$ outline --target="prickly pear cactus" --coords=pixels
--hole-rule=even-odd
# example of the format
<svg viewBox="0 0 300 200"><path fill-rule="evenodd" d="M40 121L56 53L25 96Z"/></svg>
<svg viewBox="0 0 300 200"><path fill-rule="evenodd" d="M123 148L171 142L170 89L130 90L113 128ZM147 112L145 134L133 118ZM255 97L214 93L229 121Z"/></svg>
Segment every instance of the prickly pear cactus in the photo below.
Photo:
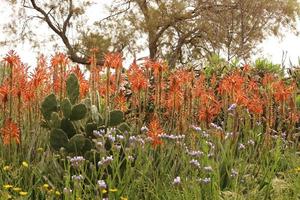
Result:
<svg viewBox="0 0 300 200"><path fill-rule="evenodd" d="M56 129L52 129L50 133L50 143L51 147L55 150L58 150L63 147L66 147L66 144L68 144L68 138L65 132L61 129L54 128Z"/></svg>
<svg viewBox="0 0 300 200"><path fill-rule="evenodd" d="M93 146L93 143L83 135L81 134L76 134L78 135L74 135L69 141L67 145L67 148L68 152L79 154L85 154L86 152L91 150Z"/></svg>
<svg viewBox="0 0 300 200"><path fill-rule="evenodd" d="M97 106L92 104L90 99L86 99L80 102L79 95L79 85L78 80L75 74L70 74L67 79L66 84L66 90L67 97L60 101L56 100L59 99L53 94L51 94L45 98L41 105L41 109L44 119L41 124L44 127L50 129L50 146L55 150L59 150L63 147L70 154L94 156L95 148L92 140L95 139L94 132L96 130L105 130L110 127L117 128L119 134L120 133L131 130L128 124L124 122L124 113L119 110L114 110L109 112L107 121L105 120L99 111Z"/></svg>
<svg viewBox="0 0 300 200"><path fill-rule="evenodd" d="M80 120L84 118L87 112L87 109L85 105L83 104L78 104L74 106L71 111L70 119L74 121Z"/></svg>
<svg viewBox="0 0 300 200"><path fill-rule="evenodd" d="M50 145L54 150L58 150L63 147L70 153L78 153L83 154L88 151L92 148L92 143L81 129L83 129L81 125L85 119L87 112L87 108L85 104L81 103L76 104L79 100L79 85L78 80L75 74L71 74L68 78L66 83L67 93L67 97L60 102L56 98L55 94L51 94L45 98L41 106L41 111L43 115L44 119L42 122L42 126L50 129Z"/></svg>
<svg viewBox="0 0 300 200"><path fill-rule="evenodd" d="M41 106L41 111L43 115L46 120L50 120L52 112L56 112L58 109L58 103L55 95L53 94L51 94L45 98Z"/></svg>
<svg viewBox="0 0 300 200"><path fill-rule="evenodd" d="M124 123L124 113L122 111L118 110L113 110L115 111L111 111L109 117L109 126L116 126L122 123L123 121Z"/></svg>
<svg viewBox="0 0 300 200"><path fill-rule="evenodd" d="M72 105L69 99L65 98L67 99L65 99L62 101L60 107L61 105L61 109L65 118L69 119L71 115L72 111Z"/></svg>
<svg viewBox="0 0 300 200"><path fill-rule="evenodd" d="M67 95L70 100L71 103L74 104L79 100L79 84L78 79L74 73L73 73L69 75L67 79L66 85Z"/></svg>

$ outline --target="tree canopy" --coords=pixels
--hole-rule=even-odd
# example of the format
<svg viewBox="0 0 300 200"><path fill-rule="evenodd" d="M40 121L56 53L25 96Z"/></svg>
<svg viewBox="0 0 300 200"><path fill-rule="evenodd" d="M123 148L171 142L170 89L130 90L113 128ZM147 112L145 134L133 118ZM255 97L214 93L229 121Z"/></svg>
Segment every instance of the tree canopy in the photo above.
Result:
<svg viewBox="0 0 300 200"><path fill-rule="evenodd" d="M179 64L183 65L204 59L214 54L218 54L230 60L236 58L247 60L260 42L270 35L278 36L286 29L296 32L296 23L300 13L298 0L262 0L258 1L248 0L192 0L188 1L180 0L114 0L108 7L109 15L102 19L98 19L91 25L86 22L94 14L87 12L89 7L95 6L96 1L90 0L86 1L72 0L53 1L49 0L23 0L19 2L12 0L7 0L10 5L18 9L18 15L13 16L19 21L13 20L6 26L6 30L19 35L21 40L37 41L38 37L34 29L43 24L47 26L52 33L54 41L60 40L71 60L81 64L88 64L89 60L90 49L99 48L98 64L102 64L103 53L114 51L129 53L134 56L138 51L148 51L150 59L165 59L171 68Z"/></svg>

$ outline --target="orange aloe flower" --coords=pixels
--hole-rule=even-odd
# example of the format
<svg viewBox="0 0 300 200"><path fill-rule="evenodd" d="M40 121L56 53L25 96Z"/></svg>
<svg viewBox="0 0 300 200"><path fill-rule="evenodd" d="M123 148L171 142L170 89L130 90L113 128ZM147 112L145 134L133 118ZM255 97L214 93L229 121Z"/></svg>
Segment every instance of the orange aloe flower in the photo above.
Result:
<svg viewBox="0 0 300 200"><path fill-rule="evenodd" d="M54 55L51 60L51 65L52 67L56 67L60 65L65 66L69 63L69 59L68 58L65 54L61 53L58 53Z"/></svg>
<svg viewBox="0 0 300 200"><path fill-rule="evenodd" d="M151 139L152 141L152 145L155 149L158 145L164 144L163 143L159 136L163 133L163 131L161 127L160 128L160 124L159 121L157 117L154 117L150 123L149 126L148 135Z"/></svg>
<svg viewBox="0 0 300 200"><path fill-rule="evenodd" d="M135 61L131 64L129 71L128 69L128 71L127 76L128 74L128 79L130 83L132 91L136 93L147 88L148 84L147 80L144 74L143 73L142 69L140 69L138 65L137 65Z"/></svg>
<svg viewBox="0 0 300 200"><path fill-rule="evenodd" d="M16 52L12 50L8 52L3 60L9 64L13 66L19 65L21 62L20 58L16 53Z"/></svg>
<svg viewBox="0 0 300 200"><path fill-rule="evenodd" d="M116 104L116 109L118 109L122 111L123 112L127 111L128 107L127 109L127 105L126 96L125 98L124 94L120 93L117 97L116 96L114 100Z"/></svg>
<svg viewBox="0 0 300 200"><path fill-rule="evenodd" d="M2 136L2 140L5 145L7 145L11 144L12 140L14 139L17 144L20 144L20 131L17 124L13 122L11 118L9 118L4 122L4 126L0 129Z"/></svg>
<svg viewBox="0 0 300 200"><path fill-rule="evenodd" d="M122 61L123 63L122 55L119 53L109 53L105 55L105 60L104 65L105 67L109 67L115 69L123 68L122 67Z"/></svg>
<svg viewBox="0 0 300 200"><path fill-rule="evenodd" d="M296 86L285 86L284 82L281 79L280 81L274 82L272 85L272 87L274 91L274 97L276 101L280 102L284 102L288 100L292 95L294 91L295 87Z"/></svg>
<svg viewBox="0 0 300 200"><path fill-rule="evenodd" d="M251 113L258 115L261 115L263 112L263 101L258 95L254 95L251 99L251 100L248 101L247 107Z"/></svg>
<svg viewBox="0 0 300 200"><path fill-rule="evenodd" d="M6 83L5 85L0 86L0 98L2 103L4 104L8 101L9 87Z"/></svg>

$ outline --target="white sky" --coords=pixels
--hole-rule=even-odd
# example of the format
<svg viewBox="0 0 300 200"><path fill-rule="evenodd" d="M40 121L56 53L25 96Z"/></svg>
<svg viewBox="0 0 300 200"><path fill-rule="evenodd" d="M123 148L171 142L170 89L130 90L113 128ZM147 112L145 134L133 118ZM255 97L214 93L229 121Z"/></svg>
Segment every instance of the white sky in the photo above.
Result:
<svg viewBox="0 0 300 200"><path fill-rule="evenodd" d="M298 57L300 57L300 36L298 37L290 33L286 33L283 38L279 39L280 38L271 37L265 40L258 48L261 48L261 53L254 56L254 58L261 57L268 58L273 62L277 64L281 64L283 51L287 51L287 55L285 64L289 67L289 59L294 64L298 64ZM37 54L37 50L33 50L29 43L19 44L16 48L12 46L0 47L0 58L4 56L9 50L13 49L17 51L21 58L24 63L27 63L31 66L35 66ZM4 24L10 21L9 15L11 12L4 0L0 0L0 18L1 16L0 25L0 40L4 40L6 36L3 34L2 27ZM107 14L104 10L104 6L100 4L101 5L96 5L91 8L87 13L92 13L91 18L96 19L103 18ZM41 52L42 53L49 57L54 53L54 49L52 52L51 48L43 48ZM49 30L46 26L38 31L46 35ZM110 1L105 1L106 5ZM298 27L300 31L300 22Z"/></svg>

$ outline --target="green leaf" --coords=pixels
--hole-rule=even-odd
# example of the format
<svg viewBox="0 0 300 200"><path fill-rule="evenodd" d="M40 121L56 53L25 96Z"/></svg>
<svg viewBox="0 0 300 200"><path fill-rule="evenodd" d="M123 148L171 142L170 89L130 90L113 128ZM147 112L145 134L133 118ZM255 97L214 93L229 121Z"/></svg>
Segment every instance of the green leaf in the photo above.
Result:
<svg viewBox="0 0 300 200"><path fill-rule="evenodd" d="M63 113L65 118L70 118L72 109L72 105L69 99L67 98L65 99L61 102L61 109Z"/></svg>
<svg viewBox="0 0 300 200"><path fill-rule="evenodd" d="M93 122L91 123L87 123L85 127L85 131L87 136L90 137L94 138L93 131L96 130L97 130L97 124Z"/></svg>
<svg viewBox="0 0 300 200"><path fill-rule="evenodd" d="M115 111L111 111L110 114L109 126L116 126L122 123L123 121L124 123L124 113L122 111L118 110L113 110Z"/></svg>
<svg viewBox="0 0 300 200"><path fill-rule="evenodd" d="M67 147L67 150L72 153L77 153L82 152L83 147L84 149L85 141L85 137L83 135L79 134L75 135L70 139L70 140Z"/></svg>
<svg viewBox="0 0 300 200"><path fill-rule="evenodd" d="M45 98L41 105L41 111L43 115L46 120L50 120L52 112L56 112L58 109L58 102L57 104L56 96L53 94L51 94Z"/></svg>
<svg viewBox="0 0 300 200"><path fill-rule="evenodd" d="M51 127L54 128L60 128L61 124L61 120L57 112L52 112L51 117Z"/></svg>
<svg viewBox="0 0 300 200"><path fill-rule="evenodd" d="M74 136L70 139L67 150L68 149L69 152L76 153L80 153L84 154L86 152L91 150L93 145L92 143L93 142L88 139L83 136L85 135L78 134Z"/></svg>
<svg viewBox="0 0 300 200"><path fill-rule="evenodd" d="M53 129L50 133L50 145L54 150L58 150L62 147L66 147L66 145L68 142L68 138L65 132L61 129Z"/></svg>
<svg viewBox="0 0 300 200"><path fill-rule="evenodd" d="M73 73L69 75L66 83L67 95L70 100L71 103L74 104L78 101L79 97L79 84L78 79L74 73Z"/></svg>
<svg viewBox="0 0 300 200"><path fill-rule="evenodd" d="M85 105L83 104L79 104L75 105L72 109L70 119L74 121L80 120L84 118L87 112L87 109Z"/></svg>
<svg viewBox="0 0 300 200"><path fill-rule="evenodd" d="M72 138L77 132L75 127L70 120L69 120L65 118L63 118L61 122L61 129L65 131L67 134L68 138Z"/></svg>

